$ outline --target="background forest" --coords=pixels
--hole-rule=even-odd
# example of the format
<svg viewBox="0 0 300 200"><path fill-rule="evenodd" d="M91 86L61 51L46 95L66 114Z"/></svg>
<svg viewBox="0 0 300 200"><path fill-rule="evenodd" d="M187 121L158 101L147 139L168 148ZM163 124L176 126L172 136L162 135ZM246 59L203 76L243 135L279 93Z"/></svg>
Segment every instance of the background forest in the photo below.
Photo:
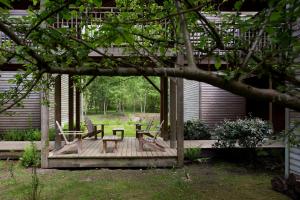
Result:
<svg viewBox="0 0 300 200"><path fill-rule="evenodd" d="M85 105L85 109L88 114L105 114L109 111L122 112L130 112L155 113L159 112L160 103L160 97L159 93L147 80L142 77L98 77L89 85L84 93ZM158 77L151 77L150 79L158 86L159 86L160 81Z"/></svg>

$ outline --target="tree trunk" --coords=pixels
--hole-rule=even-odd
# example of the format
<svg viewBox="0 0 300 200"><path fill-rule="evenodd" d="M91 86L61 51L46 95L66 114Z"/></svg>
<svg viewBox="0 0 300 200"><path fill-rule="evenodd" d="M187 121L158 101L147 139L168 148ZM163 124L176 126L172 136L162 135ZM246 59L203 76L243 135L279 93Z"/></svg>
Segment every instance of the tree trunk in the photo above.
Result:
<svg viewBox="0 0 300 200"><path fill-rule="evenodd" d="M146 109L147 101L147 95L145 95L144 98L144 107L143 112L146 113Z"/></svg>

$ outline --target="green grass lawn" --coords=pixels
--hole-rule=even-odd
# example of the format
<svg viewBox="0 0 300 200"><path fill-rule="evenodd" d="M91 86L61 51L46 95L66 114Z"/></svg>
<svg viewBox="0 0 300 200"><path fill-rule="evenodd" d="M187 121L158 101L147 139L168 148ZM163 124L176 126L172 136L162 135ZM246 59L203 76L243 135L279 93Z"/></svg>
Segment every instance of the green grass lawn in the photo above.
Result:
<svg viewBox="0 0 300 200"><path fill-rule="evenodd" d="M104 129L106 131L104 131L106 135L111 135L112 133L112 129L120 127L124 128L124 135L127 137L135 137L135 124L140 123L146 125L149 119L154 119L154 124L152 128L153 130L159 123L159 119L158 121L159 114L147 113L142 113L144 114L138 113L139 114L129 113L120 114L118 113L108 113L110 114L103 115L99 114L93 115L88 115L88 117L92 120L93 124L105 124ZM138 122L131 120L134 118L138 116L138 117L142 120Z"/></svg>
<svg viewBox="0 0 300 200"><path fill-rule="evenodd" d="M40 199L55 200L94 200L92 199L127 200L191 200L189 199L217 200L221 199L226 200L283 200L288 198L281 194L276 192L271 189L270 180L273 175L266 172L259 172L250 170L231 164L219 162L218 163L186 166L184 169L164 169L132 170L128 169L124 170L110 170L106 169L84 170L38 170L41 188ZM22 168L16 165L14 166L15 180L10 177L9 166L5 160L0 163L0 200L7 200L28 199L28 195L30 191L31 170Z"/></svg>

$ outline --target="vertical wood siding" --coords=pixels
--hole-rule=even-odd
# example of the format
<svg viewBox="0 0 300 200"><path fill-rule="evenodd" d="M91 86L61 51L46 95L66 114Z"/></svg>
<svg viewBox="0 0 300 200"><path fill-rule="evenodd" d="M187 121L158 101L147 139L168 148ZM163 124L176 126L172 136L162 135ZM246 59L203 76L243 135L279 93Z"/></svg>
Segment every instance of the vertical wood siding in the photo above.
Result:
<svg viewBox="0 0 300 200"><path fill-rule="evenodd" d="M199 88L200 83L196 81L193 81L184 79L184 121L195 119L199 119L199 104L200 86Z"/></svg>
<svg viewBox="0 0 300 200"><path fill-rule="evenodd" d="M61 80L61 112L62 124L64 124L68 123L68 75L62 75ZM55 126L55 111L54 107L55 103L54 98L54 89L52 88L49 93L49 99L50 103L49 112L49 126L50 128L54 128Z"/></svg>
<svg viewBox="0 0 300 200"><path fill-rule="evenodd" d="M290 173L295 173L300 175L300 148L292 147L290 149L289 157L289 161ZM289 125L291 129L294 126L295 122L299 122L300 120L300 112L296 112L292 110L289 110L289 120L290 124ZM300 19L297 24L295 24L293 28L294 30L294 36L296 36L300 37ZM300 78L300 71L299 71L296 73L298 78ZM300 131L298 130L296 130L299 135L300 137ZM300 55L297 61L300 62Z"/></svg>
<svg viewBox="0 0 300 200"><path fill-rule="evenodd" d="M300 175L300 148L292 147L290 149L289 161L290 173L295 173ZM289 119L290 125L289 123L290 128L294 127L295 122L299 122L300 118L300 112L296 112L292 110L289 110ZM295 130L298 132L295 134L299 134L299 130Z"/></svg>
<svg viewBox="0 0 300 200"><path fill-rule="evenodd" d="M4 113L0 114L0 132L2 132L8 129L17 129L36 128L40 128L40 94L37 92L31 92L27 98L23 101L23 106L21 107L16 107L16 106ZM13 86L14 85L8 82L11 78L12 80L17 73L17 72L13 71L9 71L3 72L4 71L0 72L1 77L0 78L0 92L2 92L9 89L9 88Z"/></svg>
<svg viewBox="0 0 300 200"><path fill-rule="evenodd" d="M200 83L200 89L201 93L200 98L200 119L210 126L212 126L226 119L234 119L245 116L245 98L238 96L226 91L208 84L204 83Z"/></svg>

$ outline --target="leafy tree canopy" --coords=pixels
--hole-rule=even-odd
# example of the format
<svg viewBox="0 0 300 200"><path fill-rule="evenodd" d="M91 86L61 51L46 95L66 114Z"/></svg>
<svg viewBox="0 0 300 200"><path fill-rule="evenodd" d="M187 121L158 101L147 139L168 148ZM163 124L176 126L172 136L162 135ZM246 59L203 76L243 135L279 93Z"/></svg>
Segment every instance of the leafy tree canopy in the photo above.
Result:
<svg viewBox="0 0 300 200"><path fill-rule="evenodd" d="M78 0L33 1L33 7L28 9L25 16L12 16L8 9L11 9L10 1L0 0L2 6L0 14L0 28L1 34L0 57L1 67L9 66L12 62L20 64L24 73L17 75L15 80L16 88L0 94L1 107L0 112L4 111L26 96L32 89L45 90L52 85L54 78L53 74L73 74L79 77L84 75L99 76L161 76L178 77L205 82L242 96L274 102L300 111L299 87L300 81L296 74L299 67L299 54L300 50L299 31L300 1L296 0L273 0L267 1L268 7L256 13L244 13L240 11L243 5L243 1L236 1L233 6L234 12L222 12L218 9L226 0L219 3L205 0L166 0L162 1L146 0L116 0L116 8L105 8L101 6L106 2L95 0L82 1ZM262 88L248 84L249 80L264 79L272 81L272 88ZM13 103L8 105L8 99L14 99ZM86 84L80 80L76 84ZM50 75L44 77L45 72ZM181 61L183 56L185 62ZM39 6L40 9L33 9Z"/></svg>

